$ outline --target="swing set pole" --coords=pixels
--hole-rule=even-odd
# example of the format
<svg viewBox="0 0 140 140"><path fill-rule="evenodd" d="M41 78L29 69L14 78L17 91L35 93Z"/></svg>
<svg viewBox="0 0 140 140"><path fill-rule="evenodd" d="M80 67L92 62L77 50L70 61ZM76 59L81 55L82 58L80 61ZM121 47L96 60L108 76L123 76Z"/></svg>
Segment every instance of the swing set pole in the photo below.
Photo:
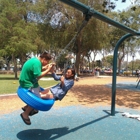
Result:
<svg viewBox="0 0 140 140"><path fill-rule="evenodd" d="M88 7L90 6L85 5L82 3L76 0L58 0L61 1L66 4L71 6L82 12L83 12L83 14L92 16L111 25L112 25L125 31L128 33L131 33L133 35L137 35L138 33L138 32L118 22L113 20L108 17L97 11L92 8Z"/></svg>

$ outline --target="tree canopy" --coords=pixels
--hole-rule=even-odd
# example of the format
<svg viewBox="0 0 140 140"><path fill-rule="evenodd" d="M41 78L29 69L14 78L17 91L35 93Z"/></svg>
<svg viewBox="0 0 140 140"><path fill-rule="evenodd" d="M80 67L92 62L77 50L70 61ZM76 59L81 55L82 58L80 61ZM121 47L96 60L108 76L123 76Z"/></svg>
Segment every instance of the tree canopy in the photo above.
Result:
<svg viewBox="0 0 140 140"><path fill-rule="evenodd" d="M8 65L13 62L14 67L17 68L17 59L19 59L21 66L26 61L31 54L37 55L38 56L42 51L47 50L54 54L56 59L64 49L63 55L57 62L63 66L62 62L65 63L63 59L68 53L72 53L76 56L75 65L77 73L79 73L79 68L85 58L89 61L95 61L95 58L98 52L102 52L103 58L107 54L113 51L116 43L121 36L126 33L121 30L113 27L93 17L91 17L87 24L78 35L74 41L70 45L66 50L64 50L65 47L77 33L85 18L85 15L79 11L57 0L46 0L48 1L40 0L27 0L25 1L21 0L15 1L17 0L0 0L0 5L0 56L4 58L4 62ZM108 0L103 1L101 0L80 0L80 1L115 20L120 22L125 25L136 30L140 28L139 19L140 11L137 7L134 12L131 8L125 11L119 12L112 12L113 4L109 5ZM122 45L119 51L120 52L121 60L123 60L124 56L128 54L132 54L139 51L139 45L140 41L136 38L132 38L125 41ZM90 59L92 53L94 55L93 60ZM108 12L104 11L108 8ZM17 75L14 76L17 77Z"/></svg>

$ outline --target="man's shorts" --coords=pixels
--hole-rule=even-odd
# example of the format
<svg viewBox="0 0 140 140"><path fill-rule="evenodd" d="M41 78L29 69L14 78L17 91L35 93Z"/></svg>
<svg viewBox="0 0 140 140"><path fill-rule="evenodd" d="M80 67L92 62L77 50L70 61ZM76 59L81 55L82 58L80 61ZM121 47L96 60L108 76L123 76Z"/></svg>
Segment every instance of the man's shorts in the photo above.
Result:
<svg viewBox="0 0 140 140"><path fill-rule="evenodd" d="M41 92L40 87L39 85L37 88L32 88L32 86L29 90L33 93L40 98L41 98L40 95L40 90Z"/></svg>

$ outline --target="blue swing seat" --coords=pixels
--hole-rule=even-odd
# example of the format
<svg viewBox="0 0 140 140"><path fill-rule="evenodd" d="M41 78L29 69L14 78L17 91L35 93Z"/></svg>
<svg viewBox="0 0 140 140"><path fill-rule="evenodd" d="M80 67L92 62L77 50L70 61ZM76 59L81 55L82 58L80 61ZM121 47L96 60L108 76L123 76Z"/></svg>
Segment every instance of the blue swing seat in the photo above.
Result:
<svg viewBox="0 0 140 140"><path fill-rule="evenodd" d="M18 87L17 93L20 99L28 105L37 110L43 111L47 111L50 110L53 105L55 101L54 99L42 99L38 97L30 91L29 90L24 88ZM41 88L41 90L45 90L43 89Z"/></svg>

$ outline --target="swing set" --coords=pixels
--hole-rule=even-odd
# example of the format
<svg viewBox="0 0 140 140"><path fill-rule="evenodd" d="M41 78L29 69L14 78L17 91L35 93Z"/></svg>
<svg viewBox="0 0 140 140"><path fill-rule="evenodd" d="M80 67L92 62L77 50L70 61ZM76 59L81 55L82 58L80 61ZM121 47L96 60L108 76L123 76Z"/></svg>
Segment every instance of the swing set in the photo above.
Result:
<svg viewBox="0 0 140 140"><path fill-rule="evenodd" d="M76 0L61 0L59 1L63 2L68 5L73 7L82 12L85 16L85 18L81 26L76 34L59 55L58 57L60 57L60 56L75 40L81 31L85 26L88 22L92 16L100 20L116 27L126 32L126 34L120 38L116 45L114 50L113 61L113 71L112 86L112 90L111 107L111 115L114 116L115 114L115 109L116 91L116 80L117 62L117 58L118 50L121 44L128 38L134 36L140 36L140 32L134 30L120 23L113 20L99 12L80 2ZM43 111L47 111L50 110L53 105L55 101L53 99L49 100L51 99L44 100L37 97L28 90L19 87L17 91L19 97L27 104L35 109Z"/></svg>
<svg viewBox="0 0 140 140"><path fill-rule="evenodd" d="M128 38L134 36L140 36L140 32L138 31L136 31L118 22L113 20L99 12L80 2L76 0L59 0L61 1L68 5L72 6L73 7L82 12L83 12L84 15L89 18L93 16L94 17L100 20L116 27L126 32L126 34L120 38L116 45L114 50L113 61L113 70L112 87L112 92L111 111L111 115L114 116L115 114L115 108L116 92L116 77L117 73L116 75L117 69L117 58L118 50L121 44Z"/></svg>

